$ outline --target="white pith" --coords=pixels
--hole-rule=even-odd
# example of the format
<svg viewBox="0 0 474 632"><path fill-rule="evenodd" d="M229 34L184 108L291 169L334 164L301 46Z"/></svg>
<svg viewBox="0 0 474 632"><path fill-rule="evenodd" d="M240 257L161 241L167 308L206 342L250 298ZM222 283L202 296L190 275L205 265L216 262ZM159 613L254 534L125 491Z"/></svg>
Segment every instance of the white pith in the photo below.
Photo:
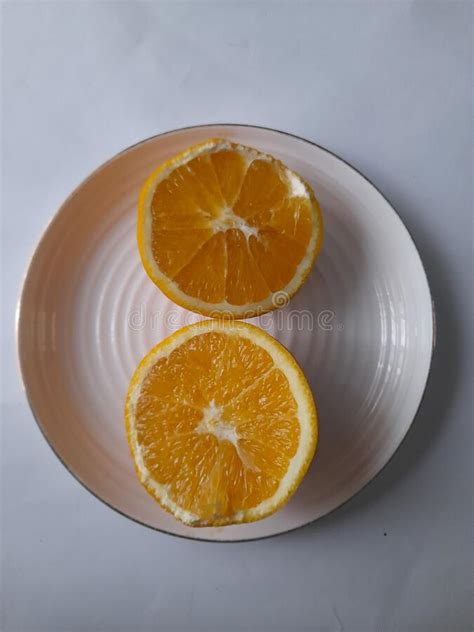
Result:
<svg viewBox="0 0 474 632"><path fill-rule="evenodd" d="M200 423L196 429L196 433L213 434L218 440L226 440L230 442L236 447L238 443L238 437L234 427L230 424L224 423L221 418L221 410L215 403L213 399L208 406L203 411L203 416Z"/></svg>
<svg viewBox="0 0 474 632"><path fill-rule="evenodd" d="M258 229L247 223L245 219L240 217L233 212L231 208L227 207L224 207L219 218L213 221L212 227L215 232L224 232L230 229L237 229L241 231L247 239L252 235L257 236L258 234Z"/></svg>

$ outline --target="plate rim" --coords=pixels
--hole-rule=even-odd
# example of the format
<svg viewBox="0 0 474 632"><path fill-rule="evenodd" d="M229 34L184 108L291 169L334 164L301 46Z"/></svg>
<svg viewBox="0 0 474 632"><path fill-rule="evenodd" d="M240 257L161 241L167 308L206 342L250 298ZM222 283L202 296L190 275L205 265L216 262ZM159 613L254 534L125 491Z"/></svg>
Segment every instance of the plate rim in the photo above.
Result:
<svg viewBox="0 0 474 632"><path fill-rule="evenodd" d="M355 498L369 485L382 474L400 449L412 428L424 401L433 366L433 359L436 346L436 310L429 278L415 239L395 207L384 193L365 175L347 160L322 145L291 132L259 125L236 123L207 123L176 128L159 133L138 141L118 152L97 167L72 190L49 219L27 262L26 269L21 281L21 287L15 311L15 341L17 365L24 394L33 417L46 443L69 474L90 494L113 511L130 520L153 531L174 537L192 541L223 544L234 544L264 540L284 535L308 527L338 511ZM370 185L385 201L403 226L419 260L428 291L431 308L431 343L428 369L418 406L409 423L407 429L392 454L376 474L348 498L336 507L304 524L279 532L247 538L231 539L220 539L197 537L180 534L148 524L126 513L100 496L85 483L69 466L50 441L30 398L25 378L20 346L22 342L20 338L23 318L23 302L26 285L36 257L48 233L70 199L91 179L109 164L138 146L163 137L185 131L213 127L226 127L256 129L283 135L301 141L319 149L345 164Z"/></svg>

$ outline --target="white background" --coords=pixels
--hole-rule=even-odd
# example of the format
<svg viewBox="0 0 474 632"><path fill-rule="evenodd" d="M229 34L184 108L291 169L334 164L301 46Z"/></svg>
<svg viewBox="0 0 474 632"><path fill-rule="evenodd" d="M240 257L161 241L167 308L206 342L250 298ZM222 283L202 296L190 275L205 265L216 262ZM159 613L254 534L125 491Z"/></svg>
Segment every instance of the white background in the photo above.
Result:
<svg viewBox="0 0 474 632"><path fill-rule="evenodd" d="M472 627L473 552L472 509L472 324L472 91L473 4L466 2L131 2L69 2L3 3L3 104L2 351L2 632L249 630L255 632L314 630L318 632L467 631ZM210 122L254 123L296 133L328 147L359 168L390 198L414 236L427 269L437 309L438 346L424 403L412 430L392 461L372 484L340 510L310 527L265 541L239 544L209 544L173 538L134 524L97 501L69 475L47 446L29 411L17 373L13 334L15 305L28 259L47 221L70 191L95 167L121 149L145 137L177 127Z"/></svg>

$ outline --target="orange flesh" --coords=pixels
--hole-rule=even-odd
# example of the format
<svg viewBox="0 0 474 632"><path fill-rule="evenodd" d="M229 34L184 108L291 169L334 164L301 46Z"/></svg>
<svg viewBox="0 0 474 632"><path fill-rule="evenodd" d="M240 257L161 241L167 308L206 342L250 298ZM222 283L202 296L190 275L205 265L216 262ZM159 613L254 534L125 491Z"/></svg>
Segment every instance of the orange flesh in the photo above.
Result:
<svg viewBox="0 0 474 632"><path fill-rule="evenodd" d="M289 195L289 183L279 164L256 159L249 164L241 154L233 150L224 150L199 156L172 171L168 177L159 183L154 193L151 206L152 222L152 254L160 270L188 295L210 303L226 302L235 305L258 302L273 292L283 289L293 277L299 264L305 256L312 232L312 214L310 198Z"/></svg>
<svg viewBox="0 0 474 632"><path fill-rule="evenodd" d="M253 507L274 494L298 447L300 431L296 403L285 374L274 366L272 358L265 350L246 338L213 331L196 335L156 362L143 382L135 413L137 440L142 449L144 464L155 481L168 487L168 495L178 506L197 515L202 519L223 518Z"/></svg>

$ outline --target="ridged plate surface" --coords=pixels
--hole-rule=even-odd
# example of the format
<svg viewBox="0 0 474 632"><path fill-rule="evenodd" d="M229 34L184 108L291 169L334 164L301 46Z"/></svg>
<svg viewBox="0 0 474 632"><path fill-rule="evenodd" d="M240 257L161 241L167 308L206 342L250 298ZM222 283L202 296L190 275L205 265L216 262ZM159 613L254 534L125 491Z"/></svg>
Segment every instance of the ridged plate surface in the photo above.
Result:
<svg viewBox="0 0 474 632"><path fill-rule="evenodd" d="M18 349L25 388L35 416L47 440L66 466L91 492L122 513L149 526L179 535L216 540L252 539L287 531L315 520L344 503L377 474L395 452L410 426L421 400L429 370L433 340L432 306L428 284L417 250L401 220L383 196L357 171L329 152L302 139L278 132L255 127L219 125L185 129L152 138L123 152L94 172L66 201L48 227L33 256L20 301L18 324ZM129 379L142 356L163 337L200 317L173 305L149 280L140 263L135 237L137 192L148 174L162 161L191 144L216 136L247 144L274 155L302 174L313 186L324 213L325 235L322 252L307 283L287 306L255 321L282 342L300 362L314 392L320 419L319 451L302 485L288 505L272 517L256 523L215 529L192 529L177 522L160 508L136 480L124 432L123 407Z"/></svg>

